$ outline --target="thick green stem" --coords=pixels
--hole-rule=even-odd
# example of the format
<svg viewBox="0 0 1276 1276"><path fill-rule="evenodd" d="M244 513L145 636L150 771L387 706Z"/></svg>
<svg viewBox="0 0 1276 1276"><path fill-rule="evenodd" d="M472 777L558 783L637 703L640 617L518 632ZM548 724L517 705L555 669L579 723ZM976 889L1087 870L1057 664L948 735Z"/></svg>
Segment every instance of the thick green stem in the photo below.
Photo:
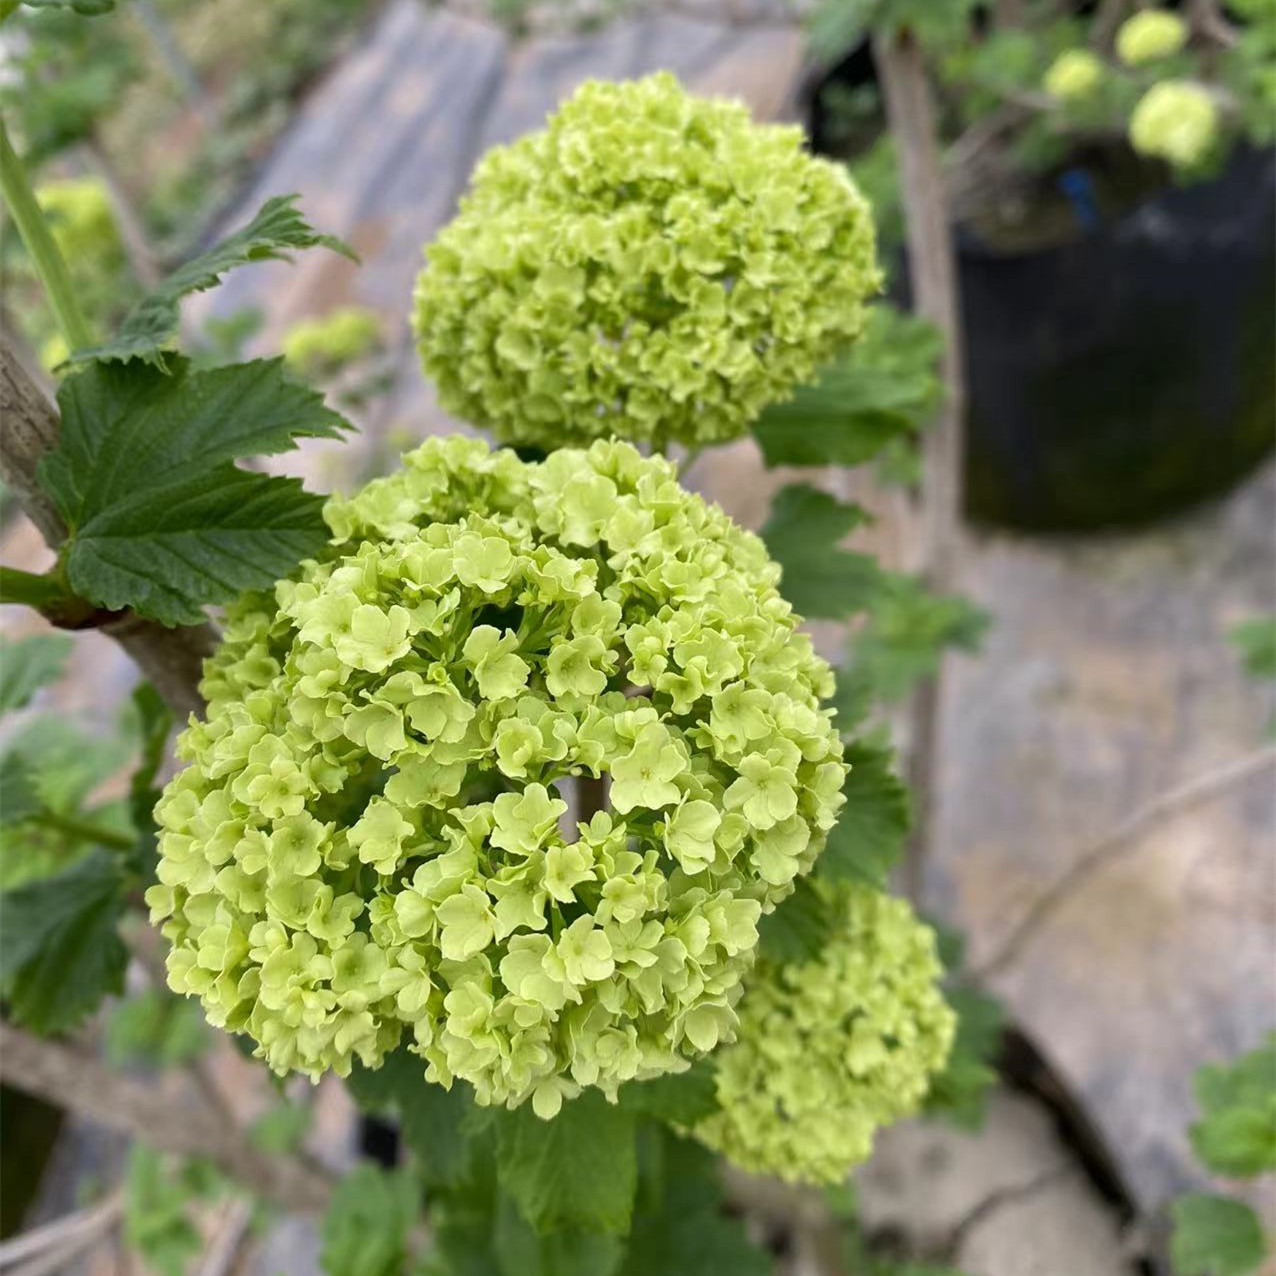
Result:
<svg viewBox="0 0 1276 1276"><path fill-rule="evenodd" d="M24 165L12 146L4 123L0 119L0 191L44 287L69 350L73 352L93 345L93 336L76 300L68 270L34 194Z"/></svg>
<svg viewBox="0 0 1276 1276"><path fill-rule="evenodd" d="M62 815L46 809L31 817L33 823L75 839L115 850L130 850L136 842L134 838L102 826L92 821Z"/></svg>

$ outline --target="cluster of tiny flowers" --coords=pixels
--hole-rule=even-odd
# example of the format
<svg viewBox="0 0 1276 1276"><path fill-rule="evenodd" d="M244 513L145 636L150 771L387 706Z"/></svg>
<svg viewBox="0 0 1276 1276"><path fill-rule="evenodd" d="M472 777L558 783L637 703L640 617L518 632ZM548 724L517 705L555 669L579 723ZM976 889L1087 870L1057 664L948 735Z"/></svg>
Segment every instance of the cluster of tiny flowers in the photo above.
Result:
<svg viewBox="0 0 1276 1276"><path fill-rule="evenodd" d="M355 1058L374 1068L406 1033L434 1082L471 1081L481 1102L516 1104L529 1097L543 1117L589 1084L612 1096L622 1082L678 1070L734 1033L741 982L755 955L758 922L811 866L839 812L845 768L830 713L819 707L833 680L776 588L779 572L759 540L677 484L671 465L617 441L557 452L538 465L459 437L431 440L354 498L329 502L332 551L275 588L239 603L205 675L206 720L193 720L178 748L190 765L173 779L157 807L161 860L148 900L169 941L171 987L200 997L213 1023L250 1036L274 1070L347 1074ZM607 787L603 808L573 821L558 785L565 793Z"/></svg>
<svg viewBox="0 0 1276 1276"><path fill-rule="evenodd" d="M1137 104L1130 118L1129 135L1132 146L1141 153L1161 158L1178 167L1190 168L1200 164L1208 157L1216 142L1219 126L1219 109L1210 91L1201 85L1191 81L1171 80L1155 84Z"/></svg>
<svg viewBox="0 0 1276 1276"><path fill-rule="evenodd" d="M1069 49L1060 54L1050 66L1043 79L1043 88L1052 96L1064 101L1077 101L1090 96L1102 81L1105 73L1103 62L1093 53L1084 49Z"/></svg>
<svg viewBox="0 0 1276 1276"><path fill-rule="evenodd" d="M415 327L425 365L447 409L513 443L545 448L609 437L706 444L741 435L766 405L789 396L861 332L865 300L879 288L870 211L842 167L805 153L800 128L754 124L744 105L689 96L671 75L664 72L630 84L586 83L538 132L485 155L457 217L427 249L428 263L417 285Z"/></svg>
<svg viewBox="0 0 1276 1276"><path fill-rule="evenodd" d="M1124 22L1118 30L1115 39L1115 50L1121 61L1130 66L1138 66L1174 55L1182 50L1188 38L1188 27L1182 18L1169 11L1152 9L1139 12Z"/></svg>
<svg viewBox="0 0 1276 1276"><path fill-rule="evenodd" d="M955 1018L936 985L941 973L933 931L918 921L906 902L865 887L847 888L816 884L843 912L845 923L815 960L783 967L761 958L747 981L736 1042L715 1055L720 1110L694 1128L696 1137L743 1168L793 1181L835 1183L870 1154L875 1129L916 1110L926 1095L932 1075L944 1066L954 1036Z"/></svg>

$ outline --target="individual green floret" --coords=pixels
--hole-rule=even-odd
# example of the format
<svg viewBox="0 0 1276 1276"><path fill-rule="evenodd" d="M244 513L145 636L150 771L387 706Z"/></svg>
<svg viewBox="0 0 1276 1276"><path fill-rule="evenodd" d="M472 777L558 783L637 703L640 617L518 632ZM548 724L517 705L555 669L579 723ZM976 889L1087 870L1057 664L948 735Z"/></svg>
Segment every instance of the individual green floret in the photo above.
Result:
<svg viewBox="0 0 1276 1276"><path fill-rule="evenodd" d="M954 1035L955 1018L936 985L942 973L933 932L917 920L906 902L866 887L835 887L816 881L816 886L845 915L845 923L815 960L781 967L763 957L746 981L736 1042L715 1055L720 1110L695 1127L695 1136L745 1169L794 1181L835 1183L869 1155L876 1128L916 1111L926 1095L932 1075L944 1066Z"/></svg>
<svg viewBox="0 0 1276 1276"><path fill-rule="evenodd" d="M347 1073L356 1057L374 1068L406 1033L436 1082L471 1081L481 1103L532 1103L545 1116L588 1084L612 1095L623 1081L678 1070L734 1033L742 977L755 955L757 922L813 863L844 799L841 740L821 702L833 680L776 588L779 572L758 539L676 483L672 466L616 441L556 452L539 465L460 437L432 440L405 458L402 470L326 507L333 538L328 555L232 610L222 646L205 669L206 720L191 722L178 747L188 762L157 804L161 860L148 900L168 939L171 987L201 997L212 1022L250 1036L275 1071ZM589 788L570 776L601 777L610 791L601 811L581 807Z"/></svg>
<svg viewBox="0 0 1276 1276"><path fill-rule="evenodd" d="M1085 49L1070 49L1060 54L1050 66L1043 79L1043 88L1052 96L1064 101L1077 101L1090 96L1100 84L1104 75L1104 65L1096 55Z"/></svg>
<svg viewBox="0 0 1276 1276"><path fill-rule="evenodd" d="M865 299L879 287L870 211L841 166L808 155L797 127L754 124L743 104L691 97L668 72L626 84L586 82L538 132L486 154L457 217L427 249L428 264L418 281L414 322L424 362L447 409L508 441L548 448L610 436L701 444L739 436L769 403L786 398L862 331Z"/></svg>
<svg viewBox="0 0 1276 1276"><path fill-rule="evenodd" d="M1116 32L1115 49L1120 60L1127 65L1136 66L1163 59L1179 52L1184 46L1188 37L1188 28L1183 19L1176 14L1163 10L1144 10L1128 18Z"/></svg>
<svg viewBox="0 0 1276 1276"><path fill-rule="evenodd" d="M1131 116L1128 135L1134 149L1144 154L1159 157L1178 167L1191 168L1203 162L1213 148L1218 132L1218 107L1208 89L1191 81L1164 81L1155 85L1140 99Z"/></svg>

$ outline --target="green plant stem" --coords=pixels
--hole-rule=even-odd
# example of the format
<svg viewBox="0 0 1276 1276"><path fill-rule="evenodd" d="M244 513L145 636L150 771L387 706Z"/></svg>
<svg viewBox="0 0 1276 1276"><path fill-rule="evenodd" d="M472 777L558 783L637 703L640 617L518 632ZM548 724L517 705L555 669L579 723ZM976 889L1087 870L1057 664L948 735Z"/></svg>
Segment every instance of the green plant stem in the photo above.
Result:
<svg viewBox="0 0 1276 1276"><path fill-rule="evenodd" d="M14 603L25 604L39 610L67 601L68 595L63 583L55 577L27 572L16 568L0 566L0 603Z"/></svg>
<svg viewBox="0 0 1276 1276"><path fill-rule="evenodd" d="M0 191L43 285L68 348L72 352L92 346L93 336L76 299L67 267L36 198L24 165L12 146L4 122L0 119Z"/></svg>
<svg viewBox="0 0 1276 1276"><path fill-rule="evenodd" d="M79 840L114 850L131 850L135 841L131 836L106 828L91 821L61 815L47 808L32 816L30 822Z"/></svg>

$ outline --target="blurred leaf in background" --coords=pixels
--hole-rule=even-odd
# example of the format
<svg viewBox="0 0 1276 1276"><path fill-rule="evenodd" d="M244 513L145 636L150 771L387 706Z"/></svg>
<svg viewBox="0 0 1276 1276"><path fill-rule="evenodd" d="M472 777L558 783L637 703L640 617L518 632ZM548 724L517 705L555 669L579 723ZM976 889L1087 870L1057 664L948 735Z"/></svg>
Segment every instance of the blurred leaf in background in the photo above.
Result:
<svg viewBox="0 0 1276 1276"><path fill-rule="evenodd" d="M1195 1194L1178 1198L1171 1207L1172 1231L1170 1252L1176 1276L1248 1276L1260 1266L1266 1254L1266 1244L1261 1224L1253 1210L1242 1202L1219 1196Z"/></svg>

